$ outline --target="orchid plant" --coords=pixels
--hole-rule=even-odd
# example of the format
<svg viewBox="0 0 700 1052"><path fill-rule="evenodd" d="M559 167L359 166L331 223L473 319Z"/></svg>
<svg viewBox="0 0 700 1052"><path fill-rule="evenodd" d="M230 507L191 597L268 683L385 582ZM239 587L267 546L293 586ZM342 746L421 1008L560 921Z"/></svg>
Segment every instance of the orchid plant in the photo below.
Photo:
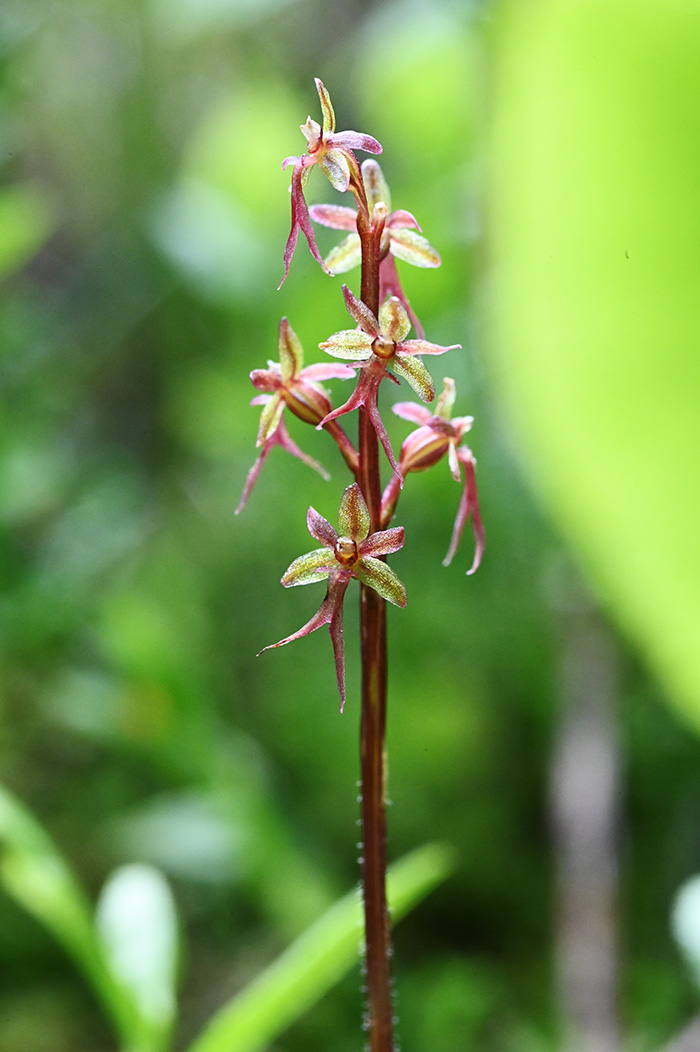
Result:
<svg viewBox="0 0 700 1052"><path fill-rule="evenodd" d="M337 529L311 506L307 511L307 526L312 538L322 546L294 559L280 580L284 588L326 581L326 595L318 610L303 627L263 650L284 646L327 625L331 636L342 713L346 697L343 636L343 604L352 579L359 581L362 675L361 748L363 851L362 855L366 953L367 1025L371 1052L394 1052L390 965L390 937L386 893L386 768L385 745L387 673L386 601L405 608L407 591L385 559L404 546L404 528L391 525L407 474L430 468L446 456L452 476L463 488L445 564L451 563L469 519L475 536L475 552L469 575L477 569L484 550L484 531L478 504L474 456L462 439L473 423L472 416L451 417L456 397L454 380L446 378L433 412L426 407L435 399L435 384L421 358L461 348L429 343L401 285L396 259L426 269L440 266L440 258L409 211L391 209L390 193L379 164L370 158L360 165L354 151L382 154L382 147L372 136L354 131L336 132L333 106L324 84L315 79L322 112L322 125L309 117L301 130L307 141L307 153L284 159L283 169L291 165L291 228L284 252L283 282L287 279L300 230L314 258L329 276L361 266L359 297L343 284L344 305L356 327L338 330L318 345L337 361L304 366L302 347L287 318L280 320L277 361L250 373L257 394L250 404L263 406L256 445L261 450L247 478L237 513L243 509L271 450L277 445L327 477L325 470L292 441L284 422L285 411L332 436L353 478L341 497ZM399 417L419 426L404 440L397 460L378 406L383 381L407 382L423 404L402 401L392 408ZM353 194L354 206L308 205L303 192L312 167L317 165L336 190ZM312 221L350 233L323 259L316 243ZM356 378L354 393L335 409L323 382ZM358 410L358 442L354 443L339 420ZM382 493L379 450L381 445L392 474Z"/></svg>

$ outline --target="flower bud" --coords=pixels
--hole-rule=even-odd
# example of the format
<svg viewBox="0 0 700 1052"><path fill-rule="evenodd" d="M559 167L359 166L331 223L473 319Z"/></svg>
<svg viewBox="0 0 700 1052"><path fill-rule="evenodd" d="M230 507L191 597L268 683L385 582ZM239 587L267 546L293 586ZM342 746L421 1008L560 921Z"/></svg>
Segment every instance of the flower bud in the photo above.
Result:
<svg viewBox="0 0 700 1052"><path fill-rule="evenodd" d="M286 405L292 413L302 420L315 426L319 424L332 410L331 402L322 388L310 382L302 380L292 383L283 389L283 397Z"/></svg>
<svg viewBox="0 0 700 1052"><path fill-rule="evenodd" d="M451 443L454 439L454 430L448 423L432 417L430 424L422 426L410 434L403 442L400 457L400 467L403 474L413 471L420 471L428 469L438 462L448 451Z"/></svg>

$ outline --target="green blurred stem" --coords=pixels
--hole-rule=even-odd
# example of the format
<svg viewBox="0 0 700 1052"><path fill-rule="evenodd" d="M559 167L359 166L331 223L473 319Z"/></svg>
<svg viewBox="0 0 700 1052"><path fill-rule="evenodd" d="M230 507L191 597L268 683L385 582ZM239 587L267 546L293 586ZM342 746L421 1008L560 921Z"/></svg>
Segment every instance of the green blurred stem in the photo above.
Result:
<svg viewBox="0 0 700 1052"><path fill-rule="evenodd" d="M390 960L390 932L386 893L386 755L385 744L387 680L386 602L372 589L361 584L360 615L362 676L362 708L360 736L363 850L362 875L365 930L365 958L367 997L367 1018L370 1052L394 1052L393 1035ZM359 482L370 513L370 532L380 529L381 489L377 435L365 411L361 407L359 422ZM380 247L383 222L373 226L366 211L359 207L357 224L362 246L361 299L377 317L379 308L379 271Z"/></svg>

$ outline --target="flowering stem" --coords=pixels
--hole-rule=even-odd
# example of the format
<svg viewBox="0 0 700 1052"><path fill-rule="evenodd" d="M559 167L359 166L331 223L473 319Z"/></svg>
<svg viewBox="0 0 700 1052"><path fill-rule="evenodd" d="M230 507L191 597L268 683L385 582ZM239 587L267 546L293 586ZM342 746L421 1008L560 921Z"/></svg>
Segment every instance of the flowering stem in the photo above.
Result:
<svg viewBox="0 0 700 1052"><path fill-rule="evenodd" d="M362 678L362 707L360 741L362 796L363 886L366 955L367 1017L370 1052L394 1052L391 992L389 919L386 897L386 763L385 743L387 678L386 602L376 592L363 584L361 588L360 615ZM370 531L378 530L381 510L381 489L377 435L365 409L361 406L359 417L359 483L370 514ZM359 206L357 223L362 249L361 299L377 317L379 305L379 265L382 222L373 227L366 209Z"/></svg>

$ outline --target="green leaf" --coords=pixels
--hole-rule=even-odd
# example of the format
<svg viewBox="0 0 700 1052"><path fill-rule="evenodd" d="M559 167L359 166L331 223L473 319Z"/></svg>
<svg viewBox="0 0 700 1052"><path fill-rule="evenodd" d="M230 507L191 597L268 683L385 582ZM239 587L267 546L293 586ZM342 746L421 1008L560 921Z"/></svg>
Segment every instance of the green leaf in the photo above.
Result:
<svg viewBox="0 0 700 1052"><path fill-rule="evenodd" d="M696 0L543 0L535 5L506 0L495 21L490 154L490 192L492 347L496 373L519 433L524 463L605 603L650 662L690 721L700 729L700 571L698 463L700 459L700 139L696 131L700 101L700 7Z"/></svg>
<svg viewBox="0 0 700 1052"><path fill-rule="evenodd" d="M357 960L361 926L361 904L357 893L353 891L338 902L285 951L283 955L245 989L224 1006L190 1047L188 1052L257 1052L266 1048L348 971ZM430 844L408 855L390 868L388 880L388 894L394 921L404 915L433 888L448 876L452 868L451 853L444 845Z"/></svg>
<svg viewBox="0 0 700 1052"><path fill-rule="evenodd" d="M176 1014L176 995L175 990L178 954L178 934L176 910L168 883L158 870L145 864L132 864L121 867L112 874L102 890L96 912L96 924L112 971L139 1007L140 1031L136 1046L156 1050L166 1048Z"/></svg>
<svg viewBox="0 0 700 1052"><path fill-rule="evenodd" d="M150 1052L149 1045L138 1045L132 1038L136 1034L138 1013L134 1001L116 980L110 969L92 920L90 903L69 866L43 829L29 811L4 788L0 786L0 882L8 894L52 933L85 976L129 1052Z"/></svg>

